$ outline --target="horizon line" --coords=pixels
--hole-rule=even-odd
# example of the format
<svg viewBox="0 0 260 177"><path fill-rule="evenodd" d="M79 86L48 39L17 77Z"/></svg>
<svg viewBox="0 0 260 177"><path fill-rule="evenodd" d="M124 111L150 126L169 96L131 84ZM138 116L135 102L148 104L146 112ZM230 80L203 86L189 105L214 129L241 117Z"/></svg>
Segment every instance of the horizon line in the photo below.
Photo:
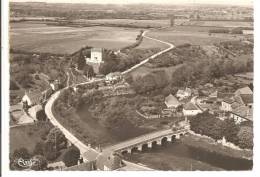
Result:
<svg viewBox="0 0 260 177"><path fill-rule="evenodd" d="M123 5L140 4L145 4L150 5L148 4L163 5L184 5L218 5L235 6L249 6L251 7L255 5L253 4L255 3L251 2L248 4L237 4L216 2L212 3L196 2L183 2L179 3L175 2L166 2L162 3L150 2L130 2L120 3L116 3L110 2L112 3L94 2L70 2L72 1L66 2L58 2L36 1L32 1L28 0L22 1L10 0L9 3L38 3L55 4L85 4L102 5Z"/></svg>

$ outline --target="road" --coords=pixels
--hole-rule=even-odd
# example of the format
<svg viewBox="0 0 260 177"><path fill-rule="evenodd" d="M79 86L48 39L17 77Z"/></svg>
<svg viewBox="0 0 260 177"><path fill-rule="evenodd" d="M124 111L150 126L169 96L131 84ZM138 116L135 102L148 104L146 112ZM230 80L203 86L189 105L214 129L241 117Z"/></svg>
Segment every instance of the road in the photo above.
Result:
<svg viewBox="0 0 260 177"><path fill-rule="evenodd" d="M66 138L77 147L78 147L81 153L82 154L87 151L92 151L95 153L100 153L94 149L91 148L86 145L78 139L70 132L58 122L53 114L52 109L53 106L55 101L59 96L62 90L66 89L69 87L70 75L67 71L68 80L67 78L67 87L66 87L59 91L53 94L46 104L45 108L45 112L51 123L62 131ZM149 60L154 58L174 48L174 45L170 43L146 36L145 35L148 31L143 32L143 37L162 43L169 45L169 48L168 48L157 53L151 56L138 64L127 70L121 73L122 74L126 74L139 67L148 62ZM127 166L123 168L130 170L153 170L149 168L139 165L124 161L125 162ZM75 86L79 85L83 85L101 81L105 79L95 79L97 80L93 80L77 84Z"/></svg>
<svg viewBox="0 0 260 177"><path fill-rule="evenodd" d="M167 42L153 38L152 38L148 36L146 36L146 34L148 31L148 30L146 31L141 35L145 38L159 42L165 44L169 46L169 48L163 50L155 54L154 54L141 62L121 73L123 75L124 75L130 72L146 63L150 60L155 58L164 53L167 52L175 47L174 45L168 42Z"/></svg>

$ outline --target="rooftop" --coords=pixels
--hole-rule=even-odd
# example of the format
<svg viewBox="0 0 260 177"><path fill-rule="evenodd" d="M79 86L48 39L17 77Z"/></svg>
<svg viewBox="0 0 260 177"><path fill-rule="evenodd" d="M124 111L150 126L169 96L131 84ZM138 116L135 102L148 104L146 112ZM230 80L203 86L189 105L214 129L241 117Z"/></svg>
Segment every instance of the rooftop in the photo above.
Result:
<svg viewBox="0 0 260 177"><path fill-rule="evenodd" d="M91 52L102 52L102 48L91 48Z"/></svg>
<svg viewBox="0 0 260 177"><path fill-rule="evenodd" d="M187 110L199 110L199 108L197 106L190 102L188 102L188 103L184 105L184 109Z"/></svg>
<svg viewBox="0 0 260 177"><path fill-rule="evenodd" d="M232 113L244 118L249 120L253 121L253 109L251 109L246 106L242 106L238 107L232 111Z"/></svg>
<svg viewBox="0 0 260 177"><path fill-rule="evenodd" d="M242 100L244 103L245 104L252 104L253 102L253 95L251 94L241 94L240 96Z"/></svg>
<svg viewBox="0 0 260 177"><path fill-rule="evenodd" d="M238 89L235 93L236 95L243 94L253 94L253 92L248 86L243 88Z"/></svg>
<svg viewBox="0 0 260 177"><path fill-rule="evenodd" d="M165 98L165 104L168 106L166 107L176 106L180 105L180 103L176 97L171 94Z"/></svg>

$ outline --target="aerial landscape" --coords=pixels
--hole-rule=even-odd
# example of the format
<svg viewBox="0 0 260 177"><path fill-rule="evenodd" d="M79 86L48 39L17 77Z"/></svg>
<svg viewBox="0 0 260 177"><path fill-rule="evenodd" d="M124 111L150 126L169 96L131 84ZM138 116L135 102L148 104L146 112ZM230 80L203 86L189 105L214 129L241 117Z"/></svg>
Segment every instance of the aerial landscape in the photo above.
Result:
<svg viewBox="0 0 260 177"><path fill-rule="evenodd" d="M253 135L254 49L254 9L252 5L197 3L175 4L132 3L126 4L104 4L76 3L20 2L10 1L9 25L10 99L9 119L10 139L10 171L93 171L97 170L110 171L150 171L154 170L167 171L248 171L253 169Z"/></svg>

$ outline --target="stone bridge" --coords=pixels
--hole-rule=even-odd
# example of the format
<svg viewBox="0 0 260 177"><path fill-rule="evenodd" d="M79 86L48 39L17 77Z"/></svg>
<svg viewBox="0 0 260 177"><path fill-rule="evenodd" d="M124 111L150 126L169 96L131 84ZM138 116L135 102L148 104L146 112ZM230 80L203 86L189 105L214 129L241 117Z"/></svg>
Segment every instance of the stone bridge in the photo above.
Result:
<svg viewBox="0 0 260 177"><path fill-rule="evenodd" d="M162 145L164 142L169 141L167 142L172 142L176 139L178 139L189 131L188 130L187 128L183 128L175 131L171 129L164 130L160 131L154 132L137 137L117 144L112 146L110 146L104 149L104 151L110 151L120 153L131 153L136 150L142 151L145 148L151 148L155 145Z"/></svg>

